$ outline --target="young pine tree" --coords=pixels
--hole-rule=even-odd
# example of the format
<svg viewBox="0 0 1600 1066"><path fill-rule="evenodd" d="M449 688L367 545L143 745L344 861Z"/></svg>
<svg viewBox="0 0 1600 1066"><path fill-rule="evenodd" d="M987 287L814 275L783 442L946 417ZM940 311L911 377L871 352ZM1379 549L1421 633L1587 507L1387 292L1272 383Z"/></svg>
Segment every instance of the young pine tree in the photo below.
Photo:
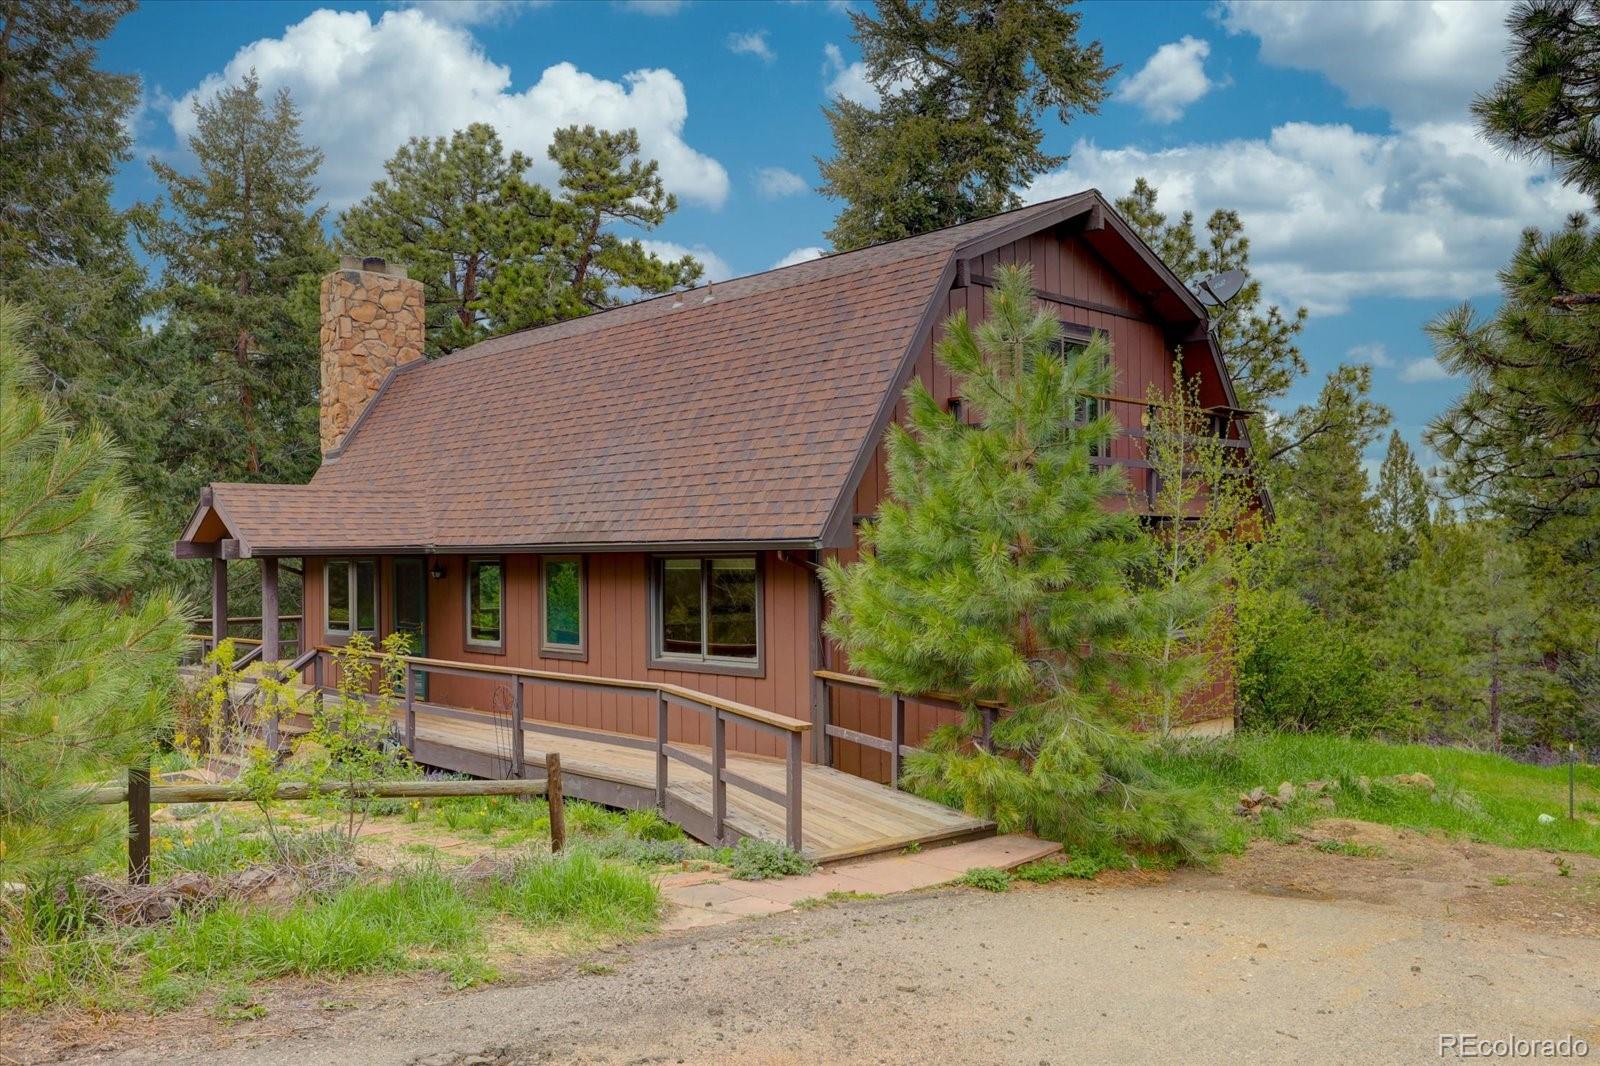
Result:
<svg viewBox="0 0 1600 1066"><path fill-rule="evenodd" d="M124 482L115 445L100 429L73 430L41 387L37 366L20 345L25 320L13 307L0 302L0 511L0 881L14 881L47 863L77 853L107 822L81 803L81 789L120 777L126 768L149 755L155 732L170 708L186 626L180 607L167 595L131 596L145 532Z"/></svg>
<svg viewBox="0 0 1600 1066"><path fill-rule="evenodd" d="M1421 542L1426 536L1431 524L1430 511L1431 492L1410 448L1397 430L1392 430L1386 454L1380 468L1375 503L1375 520L1379 535L1384 540L1387 568L1391 574L1405 569L1419 555Z"/></svg>
<svg viewBox="0 0 1600 1066"><path fill-rule="evenodd" d="M890 496L862 533L863 559L848 568L833 564L823 577L834 606L828 629L856 666L896 692L951 692L967 710L959 724L938 730L908 765L905 782L912 788L997 820L1004 829L1030 827L1057 840L1189 850L1204 836L1187 797L1168 788L1145 764L1147 740L1128 730L1129 694L1161 680L1159 666L1133 646L1152 640L1190 590L1137 589L1134 576L1151 562L1152 544L1131 514L1104 506L1125 484L1121 471L1091 465L1091 449L1104 446L1116 428L1109 415L1075 424L1074 405L1082 395L1107 392L1112 382L1103 339L1061 356L1057 319L1033 308L1029 270L1003 269L987 320L976 328L960 313L948 321L937 355L960 381L963 404L981 423L973 426L946 412L919 382L909 389L910 428L890 428ZM979 747L981 701L997 701L1009 708L993 728L992 753Z"/></svg>

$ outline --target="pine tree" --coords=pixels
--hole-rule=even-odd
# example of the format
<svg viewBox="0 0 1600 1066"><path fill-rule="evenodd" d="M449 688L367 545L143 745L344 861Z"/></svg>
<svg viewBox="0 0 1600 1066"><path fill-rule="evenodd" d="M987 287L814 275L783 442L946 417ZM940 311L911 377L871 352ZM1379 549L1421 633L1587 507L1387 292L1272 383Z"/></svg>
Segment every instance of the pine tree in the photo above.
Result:
<svg viewBox="0 0 1600 1066"><path fill-rule="evenodd" d="M108 825L81 804L82 787L110 779L150 754L156 730L170 710L186 628L182 611L168 595L133 596L128 591L139 580L138 561L146 533L125 483L114 443L100 428L70 428L59 407L42 389L38 369L21 343L26 321L14 307L0 302L0 481L0 881L14 881L48 863L79 853L88 840Z"/></svg>
<svg viewBox="0 0 1600 1066"><path fill-rule="evenodd" d="M311 207L317 191L313 179L323 154L302 141L298 114L286 90L265 101L253 70L237 85L224 87L214 98L195 102L196 131L187 143L199 166L193 176L155 158L150 164L167 192L168 203L147 208L142 238L164 264L162 299L174 331L192 345L194 357L208 369L208 407L185 447L212 460L212 477L301 481L314 472L319 458L313 406L318 375L316 282L334 261L321 231L324 209Z"/></svg>
<svg viewBox="0 0 1600 1066"><path fill-rule="evenodd" d="M75 419L99 418L121 430L150 416L139 381L130 379L128 351L137 344L144 274L127 245L128 216L111 205L112 181L119 165L129 159L129 123L140 94L137 76L99 70L97 48L134 4L131 0L0 0L0 298L31 307L27 341L39 356L46 384Z"/></svg>
<svg viewBox="0 0 1600 1066"><path fill-rule="evenodd" d="M966 710L959 724L936 731L905 771L908 786L997 819L1004 829L1029 826L1058 840L1188 848L1201 833L1184 801L1149 770L1143 758L1148 742L1127 732L1128 694L1195 670L1187 659L1161 666L1143 653L1167 617L1200 615L1208 604L1191 589L1136 589L1136 576L1152 564L1152 544L1130 512L1104 506L1126 484L1121 470L1091 466L1091 449L1104 446L1115 429L1109 414L1077 424L1073 409L1082 395L1106 392L1112 385L1104 338L1064 356L1058 355L1059 322L1033 306L1030 269L1005 268L998 280L987 321L974 328L962 313L948 321L937 355L961 383L963 407L981 422L972 426L946 411L918 381L907 392L910 429L892 426L888 435L890 495L862 532L863 558L850 568L833 563L823 575L833 606L827 628L856 668L878 678L891 692L951 692ZM982 732L981 701L996 701L1009 709L992 728L993 753L974 747Z"/></svg>
<svg viewBox="0 0 1600 1066"><path fill-rule="evenodd" d="M853 34L880 102L874 107L841 98L824 108L835 142L835 157L819 161L824 193L845 203L828 235L836 249L850 250L963 222L1019 205L1017 189L1066 158L1043 152L1040 116L1052 111L1065 124L1076 112L1093 113L1108 94L1105 85L1117 68L1105 66L1100 43L1077 44L1081 21L1070 0L883 0L873 12L851 11Z"/></svg>
<svg viewBox="0 0 1600 1066"><path fill-rule="evenodd" d="M437 356L470 344L487 333L489 324L481 307L482 295L510 254L508 239L514 231L504 218L508 211L524 212L523 225L545 223L550 216L550 204L528 196L513 207L506 191L522 178L532 161L520 151L506 153L497 132L485 123L474 123L446 138L413 137L384 165L387 177L374 183L371 194L339 216L340 246L349 254L382 256L403 265L426 286L428 355Z"/></svg>
<svg viewBox="0 0 1600 1066"><path fill-rule="evenodd" d="M1431 523L1429 506L1431 495L1426 480L1409 447L1397 430L1392 430L1385 457L1380 468L1375 503L1375 519L1377 531L1387 544L1386 557L1387 569L1391 574L1403 570L1417 557L1420 543L1426 536Z"/></svg>
<svg viewBox="0 0 1600 1066"><path fill-rule="evenodd" d="M504 213L508 259L485 286L483 304L497 331L509 331L573 318L622 304L629 294L662 294L693 283L702 273L701 265L688 255L669 262L647 251L638 239L625 237L616 231L623 226L647 232L657 228L677 207L676 198L663 187L655 160L642 160L636 130L610 132L576 126L557 130L548 155L560 167L559 193L553 197L542 187L518 181L507 187L508 212Z"/></svg>
<svg viewBox="0 0 1600 1066"><path fill-rule="evenodd" d="M1455 586L1455 606L1462 620L1470 675L1477 679L1480 713L1478 729L1498 750L1512 709L1529 703L1530 689L1541 680L1536 640L1538 629L1538 605L1521 547L1493 523L1477 522L1466 529L1476 548L1474 561Z"/></svg>

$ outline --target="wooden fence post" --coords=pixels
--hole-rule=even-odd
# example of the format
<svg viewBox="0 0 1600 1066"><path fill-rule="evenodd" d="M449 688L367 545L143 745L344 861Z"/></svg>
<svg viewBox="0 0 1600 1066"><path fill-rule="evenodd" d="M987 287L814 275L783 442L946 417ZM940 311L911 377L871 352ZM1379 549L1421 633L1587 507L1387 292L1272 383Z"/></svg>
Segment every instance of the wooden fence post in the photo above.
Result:
<svg viewBox="0 0 1600 1066"><path fill-rule="evenodd" d="M720 845L724 843L727 795L727 787L723 775L726 759L726 720L721 710L713 708L712 783L712 814L714 843Z"/></svg>
<svg viewBox="0 0 1600 1066"><path fill-rule="evenodd" d="M129 883L135 885L148 885L150 880L150 865L151 843L150 774L148 762L138 766L130 767L127 774L128 852Z"/></svg>
<svg viewBox="0 0 1600 1066"><path fill-rule="evenodd" d="M801 755L802 735L798 733L789 733L786 758L786 841L789 848L799 852L802 848L802 762Z"/></svg>
<svg viewBox="0 0 1600 1066"><path fill-rule="evenodd" d="M656 777L656 806L664 814L666 807L668 780L668 758L666 752L669 719L668 704L665 694L658 689L657 694Z"/></svg>
<svg viewBox="0 0 1600 1066"><path fill-rule="evenodd" d="M899 693L890 693L891 709L889 764L891 788L898 789L901 766L901 751L904 733L905 709L904 700Z"/></svg>
<svg viewBox="0 0 1600 1066"><path fill-rule="evenodd" d="M414 756L416 744L416 726L415 695L416 687L414 666L408 662L405 671L405 715L404 722L405 742L406 750Z"/></svg>
<svg viewBox="0 0 1600 1066"><path fill-rule="evenodd" d="M546 755L546 792L549 810L552 853L560 853L565 848L566 832L561 763L559 753L551 752Z"/></svg>
<svg viewBox="0 0 1600 1066"><path fill-rule="evenodd" d="M522 678L513 678L514 695L512 715L511 766L511 777L520 778L524 775L525 748L524 725L524 686Z"/></svg>

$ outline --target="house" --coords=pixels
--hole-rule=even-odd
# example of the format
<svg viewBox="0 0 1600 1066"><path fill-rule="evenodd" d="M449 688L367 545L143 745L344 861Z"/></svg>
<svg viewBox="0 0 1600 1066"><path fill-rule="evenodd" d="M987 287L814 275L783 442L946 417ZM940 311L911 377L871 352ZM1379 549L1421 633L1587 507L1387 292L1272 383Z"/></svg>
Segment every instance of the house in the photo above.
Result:
<svg viewBox="0 0 1600 1066"><path fill-rule="evenodd" d="M303 560L304 646L337 645L355 631L412 633L419 655L448 663L672 686L813 725L799 757L881 781L888 774L891 731L909 746L949 712L929 703L903 702L817 677L847 669L823 638L818 562L855 551L855 524L873 513L886 488L883 430L903 414L902 391L914 374L955 403L955 386L931 354L942 322L957 309L981 317L999 264L1031 262L1039 299L1059 316L1070 338L1107 333L1117 367L1117 393L1100 398L1128 429L1098 461L1129 468L1128 507L1146 507L1150 484L1138 428L1150 385L1169 389L1177 347L1225 436L1249 447L1232 385L1208 334L1205 310L1096 191L1088 191L940 231L714 284L483 342L435 361L423 360L422 284L378 260L350 261L322 282L321 467L308 485L212 484L175 547L179 556L215 560L214 619L226 618L226 559L259 558L275 616L278 559ZM652 706L615 689L517 685L514 695L526 720L646 737L657 730ZM417 680L414 697L431 705L509 711L512 698L494 676L437 669ZM733 753L783 756L788 739L730 719L724 746ZM673 706L664 741L715 746L720 723Z"/></svg>

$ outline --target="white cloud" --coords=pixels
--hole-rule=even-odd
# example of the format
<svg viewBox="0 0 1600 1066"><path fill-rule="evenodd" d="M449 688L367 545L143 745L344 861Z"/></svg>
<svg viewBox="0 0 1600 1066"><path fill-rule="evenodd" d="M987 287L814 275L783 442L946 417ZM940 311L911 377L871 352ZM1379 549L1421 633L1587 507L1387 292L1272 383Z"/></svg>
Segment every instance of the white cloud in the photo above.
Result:
<svg viewBox="0 0 1600 1066"><path fill-rule="evenodd" d="M758 170L756 180L758 190L763 197L774 199L805 193L810 189L807 181L801 176L781 167L763 167Z"/></svg>
<svg viewBox="0 0 1600 1066"><path fill-rule="evenodd" d="M664 17L678 14L685 5L685 0L623 0L622 7L627 10L636 13L656 17Z"/></svg>
<svg viewBox="0 0 1600 1066"><path fill-rule="evenodd" d="M240 49L220 73L211 75L169 107L169 119L180 137L193 133L192 101L209 97L254 67L267 94L287 87L301 111L304 136L327 153L319 178L323 194L336 209L358 199L382 172L382 164L410 135L441 136L477 120L493 124L509 148L520 148L534 159L533 177L550 182L556 173L545 152L555 129L575 123L610 129L637 128L644 155L658 160L663 183L680 198L717 208L724 202L730 182L721 163L693 148L683 139L689 104L682 84L670 69L640 69L615 82L591 75L566 62L550 66L526 91L511 91L511 70L490 60L468 31L441 23L423 10L387 11L375 24L366 12L315 11L277 37L261 39Z"/></svg>
<svg viewBox="0 0 1600 1066"><path fill-rule="evenodd" d="M1369 343L1353 346L1346 352L1347 358L1354 362L1369 364L1374 367L1383 368L1389 368L1395 365L1394 360L1388 353L1385 345L1381 343Z"/></svg>
<svg viewBox="0 0 1600 1066"><path fill-rule="evenodd" d="M1352 105L1382 107L1402 122L1464 118L1472 94L1484 90L1504 67L1507 38L1504 22L1511 0L1369 0L1359 3L1308 3L1301 0L1224 0L1217 14L1228 32L1258 37L1261 59L1270 64L1321 73L1344 92Z"/></svg>
<svg viewBox="0 0 1600 1066"><path fill-rule="evenodd" d="M1431 382L1451 379L1452 375L1431 356L1408 361L1398 374L1401 381L1409 383Z"/></svg>
<svg viewBox="0 0 1600 1066"><path fill-rule="evenodd" d="M1134 147L1107 149L1080 139L1065 169L1041 177L1024 195L1031 202L1096 186L1111 197L1121 195L1142 175L1161 191L1161 205L1169 214L1192 209L1202 218L1218 207L1238 209L1251 238L1254 267L1273 299L1307 306L1315 313L1338 313L1357 297L1375 295L1457 299L1496 291L1495 271L1511 255L1523 226L1558 224L1569 212L1589 206L1582 196L1549 178L1543 168L1502 154L1480 140L1466 123L1425 123L1389 134L1366 134L1341 124L1289 123L1275 128L1267 138L1191 144L1153 151Z"/></svg>
<svg viewBox="0 0 1600 1066"><path fill-rule="evenodd" d="M1203 64L1210 51L1209 42L1186 35L1181 40L1160 46L1143 67L1123 82L1119 94L1122 98L1140 108L1155 122L1172 123L1182 117L1183 111L1217 85L1207 77Z"/></svg>
<svg viewBox="0 0 1600 1066"><path fill-rule="evenodd" d="M693 256L704 268L703 280L717 281L726 280L734 275L727 262L714 252L703 245L697 244L691 247L674 242L650 239L644 239L640 242L647 252L667 260L676 260L686 255Z"/></svg>
<svg viewBox="0 0 1600 1066"><path fill-rule="evenodd" d="M726 46L732 53L753 55L770 64L776 59L776 55L771 49L767 41L767 31L762 30L745 33L731 32L726 39Z"/></svg>
<svg viewBox="0 0 1600 1066"><path fill-rule="evenodd" d="M823 76L828 79L826 94L830 99L841 97L869 107L876 107L880 98L876 89L869 80L864 62L859 61L847 63L840 48L831 42L824 46Z"/></svg>
<svg viewBox="0 0 1600 1066"><path fill-rule="evenodd" d="M823 248L815 246L805 246L793 250L774 263L771 269L776 269L794 265L819 258L827 253Z"/></svg>
<svg viewBox="0 0 1600 1066"><path fill-rule="evenodd" d="M403 6L419 9L441 22L465 25L487 25L500 24L511 20L530 9L547 6L552 0L411 0Z"/></svg>

